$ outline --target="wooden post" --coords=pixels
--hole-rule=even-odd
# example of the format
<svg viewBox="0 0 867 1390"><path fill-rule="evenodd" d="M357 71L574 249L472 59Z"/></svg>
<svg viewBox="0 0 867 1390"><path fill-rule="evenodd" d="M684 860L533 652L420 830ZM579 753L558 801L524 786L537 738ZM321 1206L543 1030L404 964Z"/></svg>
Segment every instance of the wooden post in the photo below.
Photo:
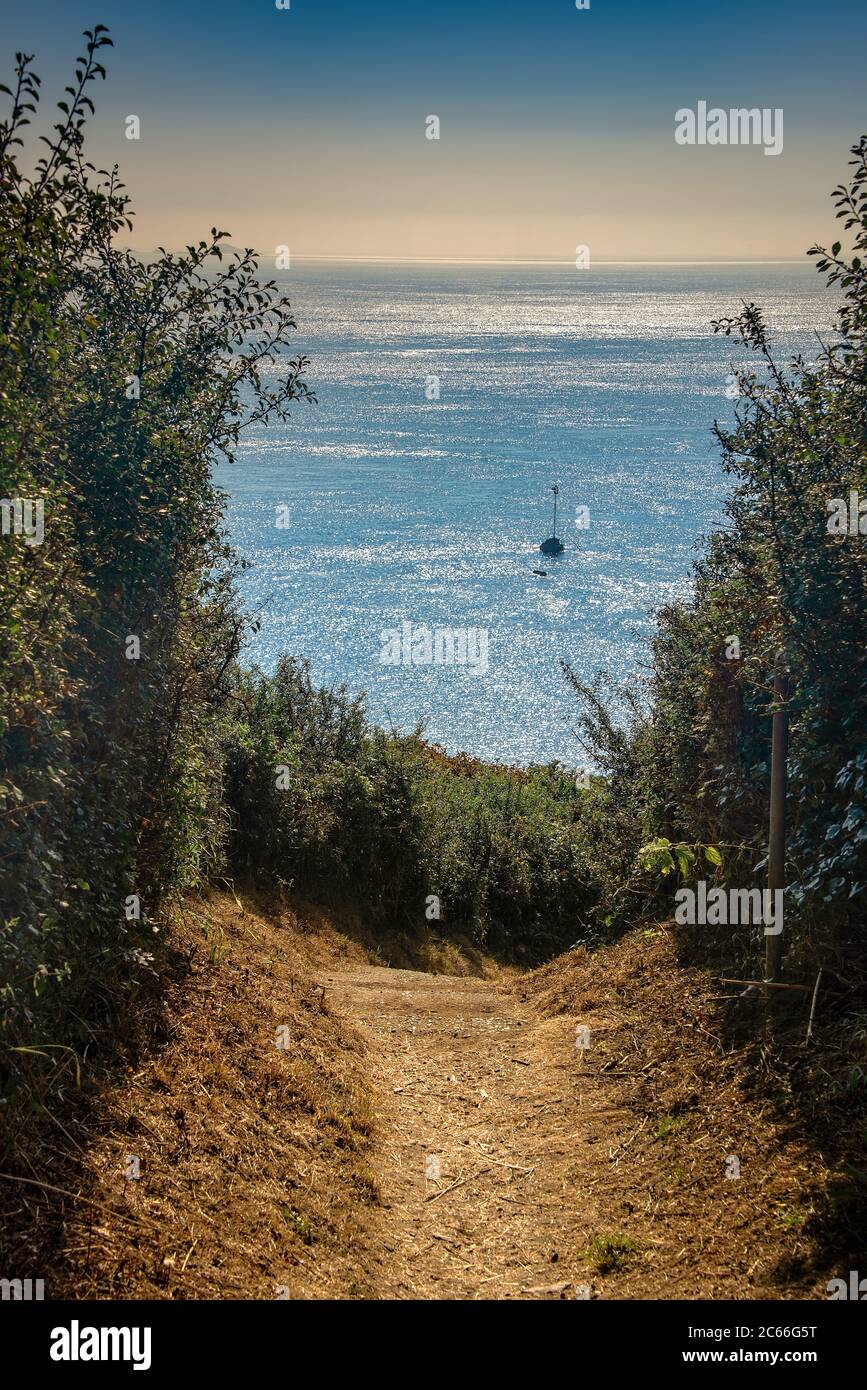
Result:
<svg viewBox="0 0 867 1390"><path fill-rule="evenodd" d="M784 653L778 653L774 681L775 710L772 717L772 738L768 868L768 887L772 909L775 902L774 893L785 888L785 814L787 771L788 722L787 700L789 692ZM780 971L782 952L782 932L766 936L765 980L769 982L775 981Z"/></svg>

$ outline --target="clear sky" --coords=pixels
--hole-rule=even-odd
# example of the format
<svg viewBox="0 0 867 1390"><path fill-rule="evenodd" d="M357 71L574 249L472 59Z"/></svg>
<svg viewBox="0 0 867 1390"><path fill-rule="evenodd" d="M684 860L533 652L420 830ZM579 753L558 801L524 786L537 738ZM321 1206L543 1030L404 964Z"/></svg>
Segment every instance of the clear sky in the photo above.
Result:
<svg viewBox="0 0 867 1390"><path fill-rule="evenodd" d="M266 253L285 243L294 256L574 259L577 244L589 245L593 260L718 260L800 258L813 240L833 239L829 192L845 175L848 148L867 126L867 4L862 0L596 0L583 12L570 0L292 0L289 10L277 10L273 0L86 0L6 0L0 24L6 82L16 48L35 52L46 95L45 116L71 74L81 30L98 22L109 25L116 47L107 51L108 82L97 87L92 158L119 163L136 208L135 246L180 245L217 225ZM775 158L754 146L680 146L674 141L674 112L703 100L711 107L784 108L784 150ZM436 114L442 126L439 141L425 139L425 117ZM124 117L140 116L141 140L125 139Z"/></svg>

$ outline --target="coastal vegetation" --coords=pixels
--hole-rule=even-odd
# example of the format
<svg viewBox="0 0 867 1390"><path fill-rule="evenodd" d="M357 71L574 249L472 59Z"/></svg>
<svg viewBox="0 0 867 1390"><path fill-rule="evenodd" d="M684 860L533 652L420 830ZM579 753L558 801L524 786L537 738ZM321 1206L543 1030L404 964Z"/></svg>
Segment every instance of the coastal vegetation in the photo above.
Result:
<svg viewBox="0 0 867 1390"><path fill-rule="evenodd" d="M231 455L244 426L285 415L291 403L308 398L303 359L285 354L294 322L289 302L260 277L251 251L223 258L223 235L215 229L200 243L145 263L117 245L117 232L134 224L118 171L98 171L86 158L84 133L109 36L98 25L87 41L41 154L25 145L41 89L30 55L18 53L7 117L0 127L0 485L3 497L35 499L44 512L44 543L4 533L0 594L0 787L3 840L0 1014L2 1018L4 1097L26 1076L36 1091L75 1072L79 1057L153 965L162 904L218 867L225 819L213 726L230 694L230 673L245 627L232 594L236 565L222 533L223 499L210 480L213 459Z"/></svg>
<svg viewBox="0 0 867 1390"><path fill-rule="evenodd" d="M773 673L782 651L791 687L786 967L799 973L823 963L851 983L864 980L863 894L867 885L867 567L860 531L828 529L829 503L867 490L867 270L867 140L854 146L852 179L834 195L853 250L813 248L818 265L841 296L837 334L813 360L778 365L761 311L754 303L716 325L756 353L756 371L740 373L736 426L716 429L725 467L735 479L725 527L708 540L690 599L661 611L645 685L621 691L604 675L588 686L567 668L563 703L575 696L578 742L597 771L583 780L564 767L499 768L372 725L360 696L315 687L302 654L287 654L272 675L244 666L245 615L235 592L239 563L227 543L213 463L233 456L242 431L315 403L305 357L292 354L294 310L250 250L224 253L224 232L145 262L116 242L134 223L118 170L99 171L86 159L85 128L109 36L92 30L43 151L30 165L22 151L41 88L29 55L19 54L0 137L0 487L5 507L0 597L0 814L3 830L0 930L0 1104L41 1106L78 1076L82 1058L110 1038L118 1016L162 975L162 925L192 890L249 884L357 910L375 931L458 936L507 961L535 964L577 943L593 949L641 921L671 917L674 887L706 877L743 890L764 885ZM757 968L754 933L702 933L735 964ZM16 533L14 499L41 507L43 537Z"/></svg>
<svg viewBox="0 0 867 1390"><path fill-rule="evenodd" d="M736 423L715 426L725 469L733 478L725 525L710 537L695 571L692 597L660 611L646 686L629 728L616 727L596 695L571 678L583 706L585 726L606 778L603 795L615 846L647 847L648 908L670 910L676 885L712 876L729 886L760 887L765 883L774 675L781 665L787 677L789 730L784 962L798 975L823 963L862 979L865 952L863 904L867 881L867 552L857 516L867 470L867 140L864 136L851 150L851 178L835 190L833 202L851 248L814 246L809 252L839 298L836 333L818 345L815 360L779 363L759 305L715 322L715 332L736 336L756 358L756 370L737 372ZM700 935L728 953L730 964L759 964L754 932L707 926ZM855 526L838 526L841 499L854 500ZM676 871L659 877L660 862Z"/></svg>
<svg viewBox="0 0 867 1390"><path fill-rule="evenodd" d="M25 143L41 94L31 55L18 53L0 145L0 494L31 503L42 518L42 543L16 529L14 506L5 507L0 597L0 813L3 829L2 913L0 917L0 1097L42 1095L76 1074L82 1053L107 1034L124 1004L160 970L160 923L185 892L230 873L352 899L374 922L404 928L436 921L501 951L536 958L570 942L576 911L589 910L597 894L574 818L579 792L558 769L514 771L446 757L418 737L392 738L369 726L360 699L313 689L303 661L285 660L272 678L241 669L247 620L235 595L239 563L224 539L224 498L211 479L215 460L233 457L241 432L314 401L304 357L292 355L293 309L248 250L226 253L216 227L199 243L145 261L117 245L117 234L135 225L119 172L96 169L86 158L85 130L109 35L98 25L86 41L43 152L30 167Z"/></svg>

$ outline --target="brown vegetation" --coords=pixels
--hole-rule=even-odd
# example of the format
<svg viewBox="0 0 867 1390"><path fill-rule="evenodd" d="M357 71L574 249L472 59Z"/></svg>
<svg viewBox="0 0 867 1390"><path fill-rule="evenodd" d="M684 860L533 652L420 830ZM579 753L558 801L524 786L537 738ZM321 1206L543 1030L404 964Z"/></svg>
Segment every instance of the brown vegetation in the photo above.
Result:
<svg viewBox="0 0 867 1390"><path fill-rule="evenodd" d="M218 895L190 901L171 929L168 986L150 995L122 1041L122 1057L92 1070L19 1169L26 1182L4 1185L8 1265L47 1280L47 1296L122 1298L565 1298L824 1298L826 1281L864 1262L856 1210L863 1183L846 1061L854 1040L819 1012L812 1042L804 1044L805 1004L800 1000L775 1019L773 1044L758 1022L761 1001L731 999L709 970L679 965L673 929L644 929L594 955L578 948L530 974L508 971L433 936L381 946L352 918L338 923L317 908ZM590 1028L590 1048L576 1049L576 1027ZM740 1177L725 1177L731 1155L740 1161ZM125 1176L132 1156L140 1160L140 1178Z"/></svg>

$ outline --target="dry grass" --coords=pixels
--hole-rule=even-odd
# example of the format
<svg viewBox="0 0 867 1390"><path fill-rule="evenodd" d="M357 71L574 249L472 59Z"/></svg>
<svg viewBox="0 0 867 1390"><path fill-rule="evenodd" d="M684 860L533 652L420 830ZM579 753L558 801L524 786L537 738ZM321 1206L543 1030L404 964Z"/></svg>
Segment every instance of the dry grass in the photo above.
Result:
<svg viewBox="0 0 867 1390"><path fill-rule="evenodd" d="M45 1277L48 1297L139 1298L274 1298L282 1286L288 1297L354 1297L368 1291L357 1248L367 1215L379 1198L369 1165L371 1106L364 1087L364 1049L354 1030L337 1021L310 979L299 924L287 910L270 917L223 894L190 903L169 931L169 973L126 1039L131 1061L88 1076L85 1090L51 1129L21 1172L29 1181L6 1192L13 1242L6 1264ZM319 938L318 951L328 953L328 939Z"/></svg>
<svg viewBox="0 0 867 1390"><path fill-rule="evenodd" d="M585 1285L593 1298L824 1298L826 1280L864 1266L865 1019L821 999L812 1042L804 1046L804 997L779 1002L771 1028L755 1000L733 1001L709 970L682 966L672 928L644 929L593 955L576 949L527 976L497 968L464 946L445 947L435 932L376 943L353 916L337 919L312 905L215 896L190 903L170 929L161 982L142 1001L112 1059L85 1067L82 1085L30 1130L31 1148L18 1151L21 1182L0 1184L6 1240L3 1268L19 1277L45 1278L48 1297L147 1298L566 1298ZM578 1026L590 1028L590 1049L575 1048ZM428 973L397 968L404 954ZM725 1176L734 1156L740 1176Z"/></svg>
<svg viewBox="0 0 867 1390"><path fill-rule="evenodd" d="M858 1098L845 1093L847 1023L828 1005L820 1012L813 1041L805 1046L806 1003L800 994L776 1001L773 1028L763 1024L761 997L735 1001L709 970L680 965L674 928L644 930L591 956L580 950L565 954L520 982L519 990L548 1016L568 1015L591 1030L591 1045L585 1056L586 1077L575 1089L604 1088L622 1109L622 1117L599 1146L593 1176L606 1230L626 1233L641 1254L614 1261L606 1279L608 1297L704 1297L825 1298L827 1280L864 1263L864 1185L851 1170L856 1154L863 1153L864 1113ZM586 1168L575 1180L587 1181Z"/></svg>
<svg viewBox="0 0 867 1390"><path fill-rule="evenodd" d="M585 1120L567 1103L568 1077L574 1063L565 1021L540 1019L507 988L508 975L491 967L486 978L354 966L324 971L322 977L336 1004L368 1037L370 1074L377 1096L375 1173L383 1195L370 1248L370 1260L379 1264L378 1293L384 1299L526 1299L575 1297L574 1288L585 1279L583 1257L594 1209L593 1197L569 1187L568 1173L576 1151L576 1130Z"/></svg>

